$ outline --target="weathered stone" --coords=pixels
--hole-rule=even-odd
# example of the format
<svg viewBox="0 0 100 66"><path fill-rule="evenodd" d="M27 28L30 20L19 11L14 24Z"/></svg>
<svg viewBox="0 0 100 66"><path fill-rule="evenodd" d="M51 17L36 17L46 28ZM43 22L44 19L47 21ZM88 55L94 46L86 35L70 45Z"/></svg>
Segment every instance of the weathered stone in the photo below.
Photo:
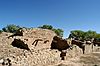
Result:
<svg viewBox="0 0 100 66"><path fill-rule="evenodd" d="M53 31L40 29L33 29L29 30L23 30L23 34L22 36L16 35L11 38L7 38L12 35L14 34L12 34L4 33L0 34L0 58L6 59L5 60L5 62L1 60L1 63L5 64L3 65L7 64L9 66L11 64L13 66L27 66L40 65L53 64L58 63L60 60L60 53L59 51L55 52L55 50L50 50L51 44L52 41L54 36L56 35ZM36 44L37 42L36 46L34 43L33 45L31 44L35 42L33 41L37 41ZM10 63L8 59L8 62L6 58L8 58L11 60ZM29 50L30 50L30 51L26 51ZM31 51L31 53L29 52ZM6 35L7 34L9 35Z"/></svg>
<svg viewBox="0 0 100 66"><path fill-rule="evenodd" d="M51 49L51 44L54 36L56 35L53 31L44 29L23 29L22 33L24 34L22 35L16 35L11 38L7 38L12 35L13 35L12 33L8 33L2 32L4 33L0 34L0 58L3 58L0 61L0 66L2 66L2 63L7 66L11 66L9 65L16 66L46 66L50 65L52 66L54 64L59 65L57 64L61 62L61 58L60 56L61 52L56 49L52 49L51 51L50 47ZM80 49L77 45L73 45L72 48L73 49L67 49L67 52L63 50L63 52L66 52L66 56L64 55L65 60L79 56L82 54L82 49ZM56 44L57 47L59 44L59 48L63 48L63 46L67 46L68 45L64 45L63 42L63 41L61 38L62 43L61 42L57 42L59 43L58 45ZM88 45L85 47L86 51L87 52L91 52L90 49L92 48L87 48L91 46L89 45ZM93 51L100 51L100 48L94 47ZM63 44L63 45L60 45L60 43ZM65 49L67 48L65 47L64 47ZM72 42L67 42L70 43ZM66 41L65 43L67 43ZM29 50L31 51L28 51Z"/></svg>

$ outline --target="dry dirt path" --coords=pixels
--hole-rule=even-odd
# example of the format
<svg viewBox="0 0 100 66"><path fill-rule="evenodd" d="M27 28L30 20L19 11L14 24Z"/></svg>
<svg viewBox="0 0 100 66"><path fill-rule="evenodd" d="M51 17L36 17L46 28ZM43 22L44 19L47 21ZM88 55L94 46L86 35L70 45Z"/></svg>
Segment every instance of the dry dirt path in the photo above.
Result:
<svg viewBox="0 0 100 66"><path fill-rule="evenodd" d="M94 52L90 54L85 54L79 57L68 59L67 61L63 61L60 63L54 66L100 66L100 52Z"/></svg>

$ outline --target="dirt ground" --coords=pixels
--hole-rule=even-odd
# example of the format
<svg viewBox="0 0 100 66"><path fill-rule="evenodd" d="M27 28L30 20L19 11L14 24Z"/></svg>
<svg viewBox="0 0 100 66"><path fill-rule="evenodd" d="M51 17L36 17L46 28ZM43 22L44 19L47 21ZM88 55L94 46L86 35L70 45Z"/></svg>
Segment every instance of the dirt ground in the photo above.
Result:
<svg viewBox="0 0 100 66"><path fill-rule="evenodd" d="M100 66L100 52L94 52L90 54L86 54L79 56L81 57L72 58L68 60L63 61L60 63L56 65L53 66Z"/></svg>

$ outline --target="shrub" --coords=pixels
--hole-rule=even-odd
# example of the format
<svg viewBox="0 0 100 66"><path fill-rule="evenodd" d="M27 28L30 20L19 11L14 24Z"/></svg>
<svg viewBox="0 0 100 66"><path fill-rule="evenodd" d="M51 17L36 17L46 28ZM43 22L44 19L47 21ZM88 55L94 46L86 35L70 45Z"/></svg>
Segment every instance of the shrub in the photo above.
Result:
<svg viewBox="0 0 100 66"><path fill-rule="evenodd" d="M1 33L4 31L0 30L0 34Z"/></svg>
<svg viewBox="0 0 100 66"><path fill-rule="evenodd" d="M5 32L9 32L14 33L21 27L19 26L17 26L13 24L9 25L5 26L7 27L5 27L1 29Z"/></svg>

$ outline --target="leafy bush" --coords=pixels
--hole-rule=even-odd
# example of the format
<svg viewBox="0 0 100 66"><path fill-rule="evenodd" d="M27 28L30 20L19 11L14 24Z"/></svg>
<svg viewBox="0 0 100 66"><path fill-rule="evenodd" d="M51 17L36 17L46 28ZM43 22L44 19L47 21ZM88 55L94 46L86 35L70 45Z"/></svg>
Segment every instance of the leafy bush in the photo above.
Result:
<svg viewBox="0 0 100 66"><path fill-rule="evenodd" d="M17 26L13 24L9 25L5 26L7 27L5 27L1 29L5 32L9 32L14 33L21 27L19 26Z"/></svg>
<svg viewBox="0 0 100 66"><path fill-rule="evenodd" d="M94 31L88 30L90 31L85 32L80 30L74 30L70 32L69 38L77 38L79 40L91 40L93 38L100 38L100 34L98 34Z"/></svg>
<svg viewBox="0 0 100 66"><path fill-rule="evenodd" d="M52 29L58 36L63 37L63 32L65 32L61 29Z"/></svg>
<svg viewBox="0 0 100 66"><path fill-rule="evenodd" d="M88 40L93 39L91 38L96 38L97 33L95 32L97 31L93 31L89 30L90 31L85 32L85 37L84 38Z"/></svg>
<svg viewBox="0 0 100 66"><path fill-rule="evenodd" d="M0 30L0 34L1 33L4 31Z"/></svg>
<svg viewBox="0 0 100 66"><path fill-rule="evenodd" d="M83 39L84 37L85 32L80 30L74 30L70 32L69 38L72 38Z"/></svg>
<svg viewBox="0 0 100 66"><path fill-rule="evenodd" d="M50 30L54 28L50 25L44 25L37 28L47 29L51 29Z"/></svg>

